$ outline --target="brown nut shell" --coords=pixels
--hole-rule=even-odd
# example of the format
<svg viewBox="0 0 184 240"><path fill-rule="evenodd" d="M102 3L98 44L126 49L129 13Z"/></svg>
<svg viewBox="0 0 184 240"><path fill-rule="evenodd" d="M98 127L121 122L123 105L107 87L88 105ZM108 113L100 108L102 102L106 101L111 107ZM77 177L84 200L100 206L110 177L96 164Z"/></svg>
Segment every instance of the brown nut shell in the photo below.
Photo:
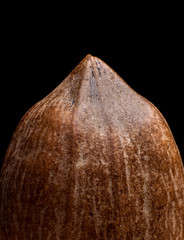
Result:
<svg viewBox="0 0 184 240"><path fill-rule="evenodd" d="M180 154L170 130L164 118L154 105L131 89L112 69L99 59L88 54L83 60L58 87L42 100L33 106L24 116L17 127L7 151L0 174L0 239L5 240L125 240L133 239L158 240L184 240L184 171Z"/></svg>

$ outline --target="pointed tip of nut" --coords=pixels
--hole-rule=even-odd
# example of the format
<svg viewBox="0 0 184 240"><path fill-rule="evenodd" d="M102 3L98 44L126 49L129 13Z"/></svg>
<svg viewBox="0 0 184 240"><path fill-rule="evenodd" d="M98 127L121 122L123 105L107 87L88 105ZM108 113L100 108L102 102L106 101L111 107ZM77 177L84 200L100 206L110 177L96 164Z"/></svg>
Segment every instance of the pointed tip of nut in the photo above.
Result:
<svg viewBox="0 0 184 240"><path fill-rule="evenodd" d="M87 61L89 60L92 61L96 59L100 59L99 58L90 54L87 54L84 58L84 60L88 60Z"/></svg>
<svg viewBox="0 0 184 240"><path fill-rule="evenodd" d="M92 54L88 54L84 57L83 61L84 60L88 62L89 61L93 61L95 59L93 58L97 58L91 55Z"/></svg>
<svg viewBox="0 0 184 240"><path fill-rule="evenodd" d="M78 70L77 71L77 72L81 71L82 68L83 70L87 67L88 69L88 67L93 65L95 66L97 61L104 62L97 57L90 55L92 54L87 54L82 60L76 67L75 69L74 67L74 71Z"/></svg>
<svg viewBox="0 0 184 240"><path fill-rule="evenodd" d="M86 57L87 58L91 58L94 57L90 54L87 54Z"/></svg>

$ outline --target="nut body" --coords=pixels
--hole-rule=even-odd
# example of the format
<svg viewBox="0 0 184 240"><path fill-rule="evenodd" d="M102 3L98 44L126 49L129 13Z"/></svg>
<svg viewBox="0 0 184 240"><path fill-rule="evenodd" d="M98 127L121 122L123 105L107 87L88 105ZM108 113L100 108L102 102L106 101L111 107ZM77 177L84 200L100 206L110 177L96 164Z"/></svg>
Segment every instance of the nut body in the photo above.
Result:
<svg viewBox="0 0 184 240"><path fill-rule="evenodd" d="M148 101L131 89L112 69L99 59L88 55L55 90L31 108L22 119L17 127L7 151L1 171L0 180L0 239L5 240L45 240L49 239L58 240L128 240L132 239L159 240L167 239L172 240L184 240L184 170L179 152L171 132L165 120L159 111Z"/></svg>

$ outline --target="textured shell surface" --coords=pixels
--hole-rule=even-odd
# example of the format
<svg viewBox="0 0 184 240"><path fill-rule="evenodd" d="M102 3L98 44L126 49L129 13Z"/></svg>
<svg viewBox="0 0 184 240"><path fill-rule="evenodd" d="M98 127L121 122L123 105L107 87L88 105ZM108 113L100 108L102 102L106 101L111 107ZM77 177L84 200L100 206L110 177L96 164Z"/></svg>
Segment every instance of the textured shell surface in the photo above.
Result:
<svg viewBox="0 0 184 240"><path fill-rule="evenodd" d="M58 87L42 100L34 105L22 118L13 135L5 156L0 174L0 240L129 240L184 240L184 170L180 154L170 129L165 119L155 106L128 86L123 79L99 58L87 55Z"/></svg>

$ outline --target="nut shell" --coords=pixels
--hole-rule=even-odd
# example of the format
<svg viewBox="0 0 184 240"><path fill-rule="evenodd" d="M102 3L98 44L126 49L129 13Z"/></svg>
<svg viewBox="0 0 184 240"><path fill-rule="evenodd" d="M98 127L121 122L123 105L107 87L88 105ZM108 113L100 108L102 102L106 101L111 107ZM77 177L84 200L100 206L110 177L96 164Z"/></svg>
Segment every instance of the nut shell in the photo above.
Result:
<svg viewBox="0 0 184 240"><path fill-rule="evenodd" d="M42 100L33 106L24 116L17 127L7 151L0 174L0 240L47 240L51 239L55 240L128 240L132 239L159 240L167 239L174 240L184 240L184 171L180 154L170 130L164 118L154 105L131 89L112 69L99 59L88 54L58 87Z"/></svg>

